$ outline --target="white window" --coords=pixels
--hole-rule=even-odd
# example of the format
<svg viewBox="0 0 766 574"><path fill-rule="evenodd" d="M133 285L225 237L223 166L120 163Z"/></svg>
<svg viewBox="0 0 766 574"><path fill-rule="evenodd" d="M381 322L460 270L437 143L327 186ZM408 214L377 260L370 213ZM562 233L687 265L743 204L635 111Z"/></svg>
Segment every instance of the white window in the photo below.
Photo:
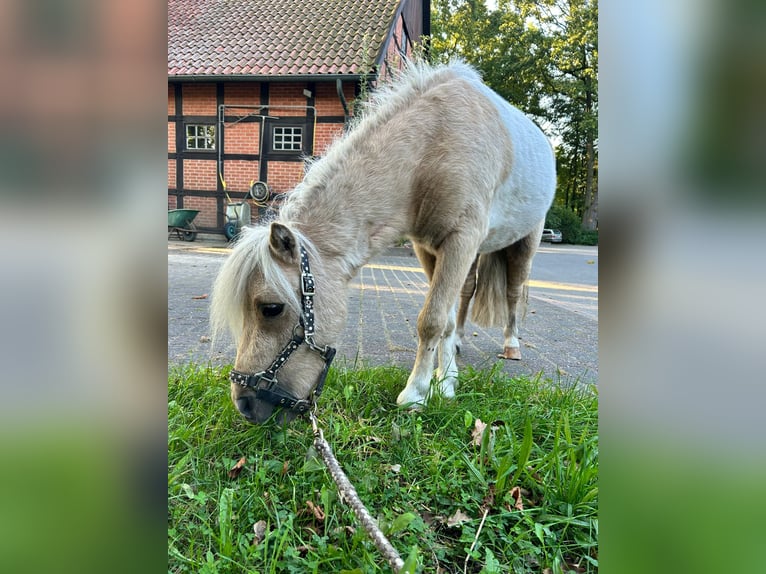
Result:
<svg viewBox="0 0 766 574"><path fill-rule="evenodd" d="M215 126L206 124L186 124L186 150L215 150Z"/></svg>
<svg viewBox="0 0 766 574"><path fill-rule="evenodd" d="M298 152L302 150L302 144L303 128L299 127L273 127L273 138L272 147L273 151L296 151Z"/></svg>

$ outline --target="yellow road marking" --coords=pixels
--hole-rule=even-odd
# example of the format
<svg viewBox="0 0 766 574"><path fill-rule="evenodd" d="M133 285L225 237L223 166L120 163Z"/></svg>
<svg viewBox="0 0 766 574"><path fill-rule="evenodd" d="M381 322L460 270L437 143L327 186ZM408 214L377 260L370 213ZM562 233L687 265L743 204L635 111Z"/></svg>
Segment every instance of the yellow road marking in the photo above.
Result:
<svg viewBox="0 0 766 574"><path fill-rule="evenodd" d="M537 288L550 289L568 291L578 291L583 292L598 293L598 286L587 285L535 280L529 280L529 286ZM369 264L364 267L374 269L411 272L425 274L422 268L416 267L401 266L380 264Z"/></svg>

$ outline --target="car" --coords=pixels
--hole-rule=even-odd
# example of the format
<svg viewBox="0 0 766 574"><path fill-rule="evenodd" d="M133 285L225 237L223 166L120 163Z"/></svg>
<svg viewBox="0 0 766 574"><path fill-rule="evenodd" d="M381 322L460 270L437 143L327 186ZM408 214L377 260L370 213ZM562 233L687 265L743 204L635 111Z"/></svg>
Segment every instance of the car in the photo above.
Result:
<svg viewBox="0 0 766 574"><path fill-rule="evenodd" d="M555 243L562 243L562 235L561 231L553 229L548 229L544 229L542 234L541 241Z"/></svg>

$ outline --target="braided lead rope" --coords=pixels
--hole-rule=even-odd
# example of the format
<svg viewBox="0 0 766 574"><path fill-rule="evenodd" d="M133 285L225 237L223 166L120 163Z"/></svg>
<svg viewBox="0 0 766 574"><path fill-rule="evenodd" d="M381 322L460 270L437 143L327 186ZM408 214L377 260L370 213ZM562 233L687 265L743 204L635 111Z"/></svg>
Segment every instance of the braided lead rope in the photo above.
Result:
<svg viewBox="0 0 766 574"><path fill-rule="evenodd" d="M353 485L345 474L333 454L330 446L324 438L321 430L318 426L315 413L309 412L314 434L314 446L322 458L338 488L341 496L351 508L373 542L395 572L399 573L404 566L404 562L397 551L378 527L375 521L360 499Z"/></svg>

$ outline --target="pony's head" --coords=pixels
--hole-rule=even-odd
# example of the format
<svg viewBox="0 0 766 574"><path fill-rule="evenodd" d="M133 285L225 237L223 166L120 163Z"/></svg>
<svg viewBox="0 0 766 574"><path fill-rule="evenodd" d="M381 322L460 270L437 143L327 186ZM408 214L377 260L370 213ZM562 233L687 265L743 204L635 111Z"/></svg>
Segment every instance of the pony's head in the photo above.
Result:
<svg viewBox="0 0 766 574"><path fill-rule="evenodd" d="M345 291L341 278L328 270L318 252L307 238L296 229L274 221L270 226L246 228L220 271L214 284L211 305L211 323L215 339L224 329L230 332L237 346L237 354L231 378L231 397L237 409L251 423L263 423L278 411L278 422L285 424L307 409L317 388L321 388L334 351L331 347L344 327L346 314Z"/></svg>

